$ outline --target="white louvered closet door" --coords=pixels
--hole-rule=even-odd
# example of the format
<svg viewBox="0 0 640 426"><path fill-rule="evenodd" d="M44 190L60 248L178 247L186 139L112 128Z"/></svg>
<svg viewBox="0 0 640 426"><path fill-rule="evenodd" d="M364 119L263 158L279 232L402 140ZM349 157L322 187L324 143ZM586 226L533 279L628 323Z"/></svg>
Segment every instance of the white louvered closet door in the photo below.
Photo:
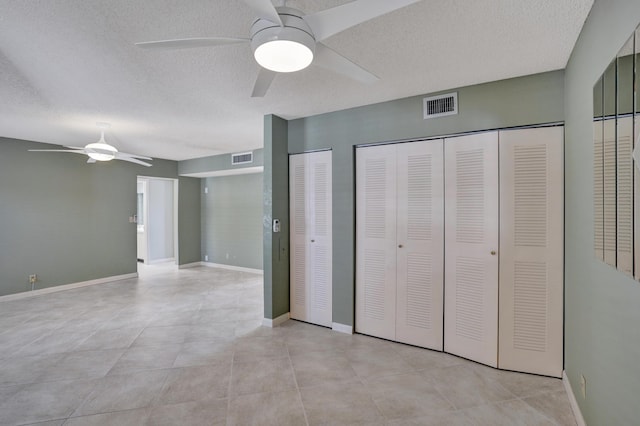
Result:
<svg viewBox="0 0 640 426"><path fill-rule="evenodd" d="M634 167L632 158L633 144L633 117L620 117L617 122L617 147L616 151L617 159L616 163L617 171L616 175L617 189L617 212L616 216L617 224L616 238L617 262L617 269L630 275L633 275L633 189Z"/></svg>
<svg viewBox="0 0 640 426"><path fill-rule="evenodd" d="M603 141L603 203L604 251L604 262L616 268L616 230L617 226L616 211L616 128L615 119L608 119L603 121L604 134Z"/></svg>
<svg viewBox="0 0 640 426"><path fill-rule="evenodd" d="M597 259L604 261L604 190L603 185L604 181L603 172L603 121L596 121L593 123L594 129L594 139L593 162L594 180L593 184L594 210L594 254Z"/></svg>
<svg viewBox="0 0 640 426"><path fill-rule="evenodd" d="M500 131L500 217L499 368L558 377L562 376L563 362L563 235L564 231L563 158L563 127L552 127L506 131Z"/></svg>
<svg viewBox="0 0 640 426"><path fill-rule="evenodd" d="M307 215L311 225L309 252L311 267L307 269L307 279L312 285L308 287L308 320L313 323L331 327L332 323L332 166L332 151L323 151L307 154L309 159L308 172L309 182L312 189L309 192L309 214Z"/></svg>
<svg viewBox="0 0 640 426"><path fill-rule="evenodd" d="M445 310L444 343L445 351L491 366L497 367L498 337L498 136L496 131L481 134L445 139Z"/></svg>
<svg viewBox="0 0 640 426"><path fill-rule="evenodd" d="M332 185L331 150L290 156L290 233L291 247L290 270L290 314L291 318L329 327L332 325Z"/></svg>
<svg viewBox="0 0 640 426"><path fill-rule="evenodd" d="M289 156L289 179L290 201L290 314L291 318L307 321L307 293L308 241L306 221L307 213L307 186L306 159L304 154Z"/></svg>
<svg viewBox="0 0 640 426"><path fill-rule="evenodd" d="M634 178L634 229L640 229L640 171L634 162L633 168ZM640 232L634 232L634 272L636 280L640 280ZM635 140L632 140L632 147L640 149L637 143L639 132L640 134L640 117L636 116L634 122L635 134Z"/></svg>
<svg viewBox="0 0 640 426"><path fill-rule="evenodd" d="M444 219L443 140L397 144L397 277L396 340L401 342L442 351L443 347L443 254Z"/></svg>
<svg viewBox="0 0 640 426"><path fill-rule="evenodd" d="M356 149L356 286L356 332L388 339L395 340L396 295L396 148L393 144L373 147L361 148Z"/></svg>

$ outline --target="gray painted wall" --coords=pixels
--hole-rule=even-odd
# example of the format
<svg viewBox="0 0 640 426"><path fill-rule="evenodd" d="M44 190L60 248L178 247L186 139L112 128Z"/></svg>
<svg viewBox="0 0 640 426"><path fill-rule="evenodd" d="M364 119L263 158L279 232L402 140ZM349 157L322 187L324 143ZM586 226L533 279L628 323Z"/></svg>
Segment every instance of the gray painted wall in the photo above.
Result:
<svg viewBox="0 0 640 426"><path fill-rule="evenodd" d="M638 398L640 394L640 370L637 363L640 358L640 284L594 258L593 249L593 208L592 87L640 21L640 7L637 0L596 0L567 66L565 77L565 150L565 202L566 206L565 243L565 368L587 423L591 425L626 425L637 424L640 417ZM580 395L580 374L587 378L587 396L584 400Z"/></svg>
<svg viewBox="0 0 640 426"><path fill-rule="evenodd" d="M257 269L262 269L263 262L262 251L262 218L263 214L262 205L263 181L261 172L249 174L218 177L202 179L201 197L202 243L202 260L208 254L208 262ZM208 187L208 193L204 192Z"/></svg>
<svg viewBox="0 0 640 426"><path fill-rule="evenodd" d="M288 124L286 120L273 115L269 115L264 117L264 163L263 186L263 226L264 314L265 318L272 319L289 312L289 213L288 190ZM281 233L272 233L272 222L274 218L280 219L281 225Z"/></svg>
<svg viewBox="0 0 640 426"><path fill-rule="evenodd" d="M54 153L41 153L27 152L29 148L60 148L56 146L31 142L0 138L0 296L29 290L28 275L34 273L39 275L36 289L136 272L136 225L127 220L136 213L136 176L141 175L177 178L177 162L155 159L151 168L118 161L87 165L85 156ZM200 260L200 238L185 239L189 236L185 231L179 248L181 264ZM195 186L183 185L179 211L188 211L192 206L183 202L190 200L188 194ZM190 226L182 222L181 231L187 230ZM200 207L196 205L196 215L200 215ZM199 228L199 218L192 226ZM195 189L195 197L199 197L199 189ZM181 178L180 183L188 182L187 178Z"/></svg>
<svg viewBox="0 0 640 426"><path fill-rule="evenodd" d="M423 121L422 96L413 97L290 121L288 125L288 153L297 153L317 149L333 149L333 322L349 325L354 325L355 211L354 146L358 144L407 139L414 139L472 131L563 121L563 70L450 90L441 93L458 90L459 115ZM265 171L271 155L279 156L271 161L286 161L282 154L267 152L267 142L265 138ZM282 208L273 199L273 209ZM289 203L285 197L281 197L281 203ZM265 201L269 194L265 189ZM265 273L267 264L265 257Z"/></svg>

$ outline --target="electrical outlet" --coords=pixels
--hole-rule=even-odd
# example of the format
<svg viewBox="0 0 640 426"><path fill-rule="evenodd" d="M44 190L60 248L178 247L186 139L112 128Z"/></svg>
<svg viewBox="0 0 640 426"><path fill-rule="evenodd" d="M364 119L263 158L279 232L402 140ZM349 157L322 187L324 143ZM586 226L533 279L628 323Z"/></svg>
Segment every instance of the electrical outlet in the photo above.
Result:
<svg viewBox="0 0 640 426"><path fill-rule="evenodd" d="M29 282L30 284L34 284L37 280L37 274L30 274L29 277Z"/></svg>
<svg viewBox="0 0 640 426"><path fill-rule="evenodd" d="M229 259L229 253L226 253L226 259Z"/></svg>
<svg viewBox="0 0 640 426"><path fill-rule="evenodd" d="M583 399L586 399L586 380L583 374L580 377L580 386L581 394Z"/></svg>
<svg viewBox="0 0 640 426"><path fill-rule="evenodd" d="M209 259L208 255L205 255L204 258L205 261L208 261Z"/></svg>

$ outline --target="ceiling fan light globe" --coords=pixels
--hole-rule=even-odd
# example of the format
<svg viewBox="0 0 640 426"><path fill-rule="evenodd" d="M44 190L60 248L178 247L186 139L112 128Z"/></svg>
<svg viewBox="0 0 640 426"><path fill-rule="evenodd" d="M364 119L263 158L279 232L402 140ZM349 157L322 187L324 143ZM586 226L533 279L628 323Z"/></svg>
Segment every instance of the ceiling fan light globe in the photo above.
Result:
<svg viewBox="0 0 640 426"><path fill-rule="evenodd" d="M118 152L116 148L112 146L105 143L97 142L96 143L92 143L85 146L85 152L89 157L98 161L109 161L115 158L115 154Z"/></svg>
<svg viewBox="0 0 640 426"><path fill-rule="evenodd" d="M313 60L313 51L304 44L290 40L273 40L265 43L257 47L254 53L255 59L262 67L275 72L287 73L299 71L309 66Z"/></svg>
<svg viewBox="0 0 640 426"><path fill-rule="evenodd" d="M316 42L310 29L297 10L288 8L278 8L283 23L282 27L264 19L258 19L251 28L251 45L255 59L259 65L268 70L281 73L287 73L299 71L309 66L314 58Z"/></svg>

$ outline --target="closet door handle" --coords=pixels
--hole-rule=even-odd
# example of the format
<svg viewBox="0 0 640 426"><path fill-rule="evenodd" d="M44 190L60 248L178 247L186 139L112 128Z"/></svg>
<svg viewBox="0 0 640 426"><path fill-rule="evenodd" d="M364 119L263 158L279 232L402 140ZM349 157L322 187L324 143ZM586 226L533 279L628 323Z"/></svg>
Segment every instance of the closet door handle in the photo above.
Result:
<svg viewBox="0 0 640 426"><path fill-rule="evenodd" d="M313 243L316 241L313 239L310 241Z"/></svg>
<svg viewBox="0 0 640 426"><path fill-rule="evenodd" d="M403 245L401 244L398 245L399 248L403 248Z"/></svg>
<svg viewBox="0 0 640 426"><path fill-rule="evenodd" d="M496 251L494 250L493 250L489 253L492 253L490 254L495 256L496 255Z"/></svg>

